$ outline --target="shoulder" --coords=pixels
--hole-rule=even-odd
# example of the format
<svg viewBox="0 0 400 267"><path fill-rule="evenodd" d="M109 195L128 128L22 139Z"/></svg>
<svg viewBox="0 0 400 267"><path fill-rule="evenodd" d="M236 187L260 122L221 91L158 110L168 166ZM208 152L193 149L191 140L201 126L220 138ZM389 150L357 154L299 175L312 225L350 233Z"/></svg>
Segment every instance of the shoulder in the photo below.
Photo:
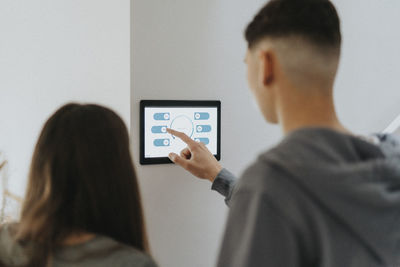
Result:
<svg viewBox="0 0 400 267"><path fill-rule="evenodd" d="M298 182L306 177L324 170L328 170L339 163L356 160L359 155L356 155L353 142L358 141L358 138L353 137L328 129L320 128L316 129L312 128L301 129L289 134L281 142L271 149L259 155L256 161L246 169L241 178L241 184L242 188L250 188L253 190L266 190L270 192L276 189L275 186L279 187L288 183ZM359 140L363 142L365 146L365 141Z"/></svg>
<svg viewBox="0 0 400 267"><path fill-rule="evenodd" d="M292 163L288 163L293 159L286 157L286 161L292 168L288 168L288 165L283 161L277 159L280 153L286 154L285 148L279 146L260 155L257 160L246 169L238 181L231 198L231 208L242 207L255 211L254 214L258 214L267 210L274 213L281 220L294 229L298 234L302 236L307 247L312 243L311 236L312 222L309 220L314 216L315 208L309 195L302 185L302 181L297 177L306 175L300 174L303 170ZM268 216L265 216L266 220L268 220Z"/></svg>
<svg viewBox="0 0 400 267"><path fill-rule="evenodd" d="M135 248L118 242L110 238L106 237L101 237L98 243L103 242L103 244L108 243L109 251L110 253L106 261L108 263L103 266L133 267L157 267L157 265L154 261L151 256L146 253Z"/></svg>
<svg viewBox="0 0 400 267"><path fill-rule="evenodd" d="M300 161L296 164L298 151L303 151L300 147L304 144L298 141L290 139L291 140L284 140L276 146L271 149L260 154L254 162L245 169L237 183L237 191L247 191L271 194L276 194L277 190L285 184L290 175L290 168L288 171L288 166L294 167L302 164Z"/></svg>
<svg viewBox="0 0 400 267"><path fill-rule="evenodd" d="M130 267L157 267L157 265L150 255L149 255L134 248L128 247L126 247L115 254L116 259L120 258L120 263L119 265L115 265L113 266Z"/></svg>
<svg viewBox="0 0 400 267"><path fill-rule="evenodd" d="M251 196L262 195L264 199L268 198L273 202L281 203L281 199L288 200L288 192L291 196L290 198L296 197L293 193L298 190L292 180L293 180L289 173L285 171L285 170L274 164L274 162L263 157L266 155L262 154L258 159L245 169L237 183L232 194L232 200L233 200L240 195L247 195Z"/></svg>
<svg viewBox="0 0 400 267"><path fill-rule="evenodd" d="M13 230L16 226L15 222L8 224L4 224L0 226L0 259L1 263L6 264L21 264L25 262L27 258L23 248L15 239L13 235Z"/></svg>
<svg viewBox="0 0 400 267"><path fill-rule="evenodd" d="M16 223L8 223L4 224L1 224L0 227L0 248L2 251L6 248L10 247L12 244L13 246L18 244L15 239L14 237L14 233L17 225Z"/></svg>
<svg viewBox="0 0 400 267"><path fill-rule="evenodd" d="M290 220L299 224L304 225L303 219L305 214L312 214L312 206L308 195L305 191L301 181L310 173L306 173L303 164L304 160L298 159L298 154L294 151L290 152L290 144L296 144L301 147L303 143L293 140L289 140L262 154L243 173L236 185L232 194L232 206L235 201L241 201L245 199L248 201L258 197L260 201L267 201L269 206L274 207L274 209Z"/></svg>

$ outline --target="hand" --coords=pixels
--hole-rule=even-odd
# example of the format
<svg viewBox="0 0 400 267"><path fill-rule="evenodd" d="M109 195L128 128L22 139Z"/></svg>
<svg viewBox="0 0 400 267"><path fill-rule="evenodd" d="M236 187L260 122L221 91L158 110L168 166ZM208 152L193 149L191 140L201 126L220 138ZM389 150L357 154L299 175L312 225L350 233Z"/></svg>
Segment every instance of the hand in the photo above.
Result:
<svg viewBox="0 0 400 267"><path fill-rule="evenodd" d="M184 133L167 128L167 132L179 138L189 146L181 151L180 156L174 153L170 153L169 156L170 160L176 164L182 167L194 175L200 178L210 180L212 183L218 174L222 169L222 167L211 152L208 149L204 143L199 143L193 140Z"/></svg>

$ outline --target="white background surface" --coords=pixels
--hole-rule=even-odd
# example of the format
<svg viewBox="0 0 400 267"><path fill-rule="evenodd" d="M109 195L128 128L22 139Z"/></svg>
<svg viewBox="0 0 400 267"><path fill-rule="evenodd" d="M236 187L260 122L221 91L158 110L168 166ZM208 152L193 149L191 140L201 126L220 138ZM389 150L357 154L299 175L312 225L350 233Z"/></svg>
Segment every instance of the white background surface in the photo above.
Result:
<svg viewBox="0 0 400 267"><path fill-rule="evenodd" d="M34 143L45 119L61 104L73 100L104 103L117 110L127 122L131 119L134 158L138 159L139 125L139 99L222 99L222 163L237 175L261 151L276 143L280 137L279 128L266 125L254 106L247 88L243 60L246 47L242 37L243 28L264 1L192 0L132 0L132 40L130 44L129 0L108 1L100 0L66 1L36 0L1 0L0 8L0 150L5 152L10 163L9 170L11 189L21 195L25 187L27 171ZM344 41L343 54L336 86L336 100L340 117L349 128L358 133L367 133L381 130L400 113L400 94L398 78L400 73L400 33L396 28L400 23L400 2L395 0L335 0L342 19ZM163 267L210 267L215 261L227 211L222 198L210 190L210 183L197 180L175 166L138 166L151 243L155 257ZM132 50L132 115L130 119L129 45ZM240 126L236 122L239 118L244 122Z"/></svg>
<svg viewBox="0 0 400 267"><path fill-rule="evenodd" d="M222 103L222 164L237 174L263 150L276 143L280 137L279 128L265 124L258 111L253 105L246 83L246 70L243 61L246 48L242 33L245 26L265 1L191 0L166 1L162 0L133 0L132 11L133 16L132 69L132 130L133 150L138 159L138 104L140 99L220 99ZM382 130L400 113L400 91L398 79L400 72L400 32L395 29L400 23L400 2L393 0L378 1L374 0L336 0L336 4L342 19L343 41L343 55L337 80L335 97L340 117L346 126L355 132L364 134ZM214 265L225 220L226 209L222 198L210 190L210 183L196 179L175 166L139 166L138 170L142 183L151 241L154 253L163 267L208 267Z"/></svg>
<svg viewBox="0 0 400 267"><path fill-rule="evenodd" d="M17 1L9 0L1 0L0 5L0 150L4 152L9 162L9 181L11 191L21 196L24 194L26 179L31 157L36 140L45 120L61 105L69 101L92 102L104 104L113 108L129 123L130 113L130 72L129 24L130 20L129 0L108 1L104 0L86 0L82 1L24 0Z"/></svg>

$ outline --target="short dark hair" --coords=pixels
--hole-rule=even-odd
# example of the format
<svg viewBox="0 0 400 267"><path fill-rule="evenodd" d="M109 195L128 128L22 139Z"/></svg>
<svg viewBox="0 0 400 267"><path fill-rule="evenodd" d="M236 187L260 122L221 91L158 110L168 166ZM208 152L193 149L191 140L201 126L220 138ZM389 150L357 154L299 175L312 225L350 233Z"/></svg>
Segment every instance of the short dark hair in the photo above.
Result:
<svg viewBox="0 0 400 267"><path fill-rule="evenodd" d="M341 42L340 21L336 10L333 4L328 0L271 0L259 11L247 27L245 31L245 38L248 43L248 47L251 48L264 38L269 37L275 38L293 36L299 36L304 38L317 46L330 47L340 49Z"/></svg>

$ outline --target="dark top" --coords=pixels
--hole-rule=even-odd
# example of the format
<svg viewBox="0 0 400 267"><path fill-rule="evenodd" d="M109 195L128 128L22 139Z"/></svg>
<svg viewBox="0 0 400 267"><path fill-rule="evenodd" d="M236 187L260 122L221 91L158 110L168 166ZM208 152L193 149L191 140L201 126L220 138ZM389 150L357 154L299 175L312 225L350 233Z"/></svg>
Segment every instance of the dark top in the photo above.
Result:
<svg viewBox="0 0 400 267"><path fill-rule="evenodd" d="M308 267L312 266L325 267L400 267L400 144L394 136L384 135L377 136L379 144L374 144L357 137L322 128L305 128L293 132L274 148L263 154L245 171L240 179L236 181L233 175L224 169L213 182L213 188L225 196L230 209L225 233L218 262L218 267Z"/></svg>

